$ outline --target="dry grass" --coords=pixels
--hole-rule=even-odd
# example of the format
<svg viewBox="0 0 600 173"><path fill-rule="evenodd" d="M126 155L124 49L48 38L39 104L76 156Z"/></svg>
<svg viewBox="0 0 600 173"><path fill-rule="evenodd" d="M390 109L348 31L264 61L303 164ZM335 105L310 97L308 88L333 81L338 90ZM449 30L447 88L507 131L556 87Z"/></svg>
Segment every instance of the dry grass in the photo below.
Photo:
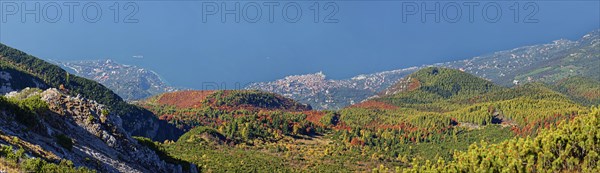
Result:
<svg viewBox="0 0 600 173"><path fill-rule="evenodd" d="M18 165L16 165L7 161L3 158L0 158L0 173L16 173L20 172L18 168Z"/></svg>
<svg viewBox="0 0 600 173"><path fill-rule="evenodd" d="M162 95L157 99L157 103L161 105L171 105L175 106L179 108L196 108L201 107L203 102L207 96L214 93L216 91L176 91L178 92L166 93Z"/></svg>

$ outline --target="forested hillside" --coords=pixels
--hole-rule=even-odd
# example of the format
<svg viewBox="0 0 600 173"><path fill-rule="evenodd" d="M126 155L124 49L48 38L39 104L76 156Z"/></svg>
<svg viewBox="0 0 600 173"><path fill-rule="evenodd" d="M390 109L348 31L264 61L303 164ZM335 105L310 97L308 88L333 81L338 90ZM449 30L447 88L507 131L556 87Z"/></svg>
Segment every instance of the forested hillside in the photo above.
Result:
<svg viewBox="0 0 600 173"><path fill-rule="evenodd" d="M160 121L153 116L151 112L143 109L126 103L120 97L110 90L97 82L70 74L59 67L30 55L0 43L0 74L2 74L2 89L3 93L20 90L26 87L40 88L44 89L49 88L58 88L67 93L73 95L79 95L85 98L95 100L102 104L109 106L111 111L121 116L126 123L123 123L125 129L134 135L150 137L154 139L161 140L175 138L181 133L165 122Z"/></svg>
<svg viewBox="0 0 600 173"><path fill-rule="evenodd" d="M570 97L571 99L584 105L600 105L600 81L589 78L575 76L558 81L554 87L558 91Z"/></svg>
<svg viewBox="0 0 600 173"><path fill-rule="evenodd" d="M165 120L186 131L197 126L205 126L226 131L226 135L232 142L258 138L269 140L278 139L277 135L294 134L305 134L314 133L315 125L305 120L308 117L302 112L310 112L310 106L300 104L288 98L275 94L260 91L228 90L223 91L181 91L162 94L137 103L155 113L161 120Z"/></svg>
<svg viewBox="0 0 600 173"><path fill-rule="evenodd" d="M273 171L302 172L406 171L432 169L443 170L455 169L443 163L461 162L456 155L466 155L474 150L473 143L485 145L508 145L506 141L518 141L522 139L543 138L545 129L561 128L559 124L572 121L583 115L588 116L596 112L573 100L571 96L556 91L554 86L541 83L531 83L507 88L459 70L435 67L428 67L409 75L375 98L337 111L311 111L304 106L278 95L255 91L186 91L163 94L138 103L182 129L191 129L178 140L157 143L169 156L197 164L204 171L248 171L269 172ZM582 170L583 163L563 160L553 156L552 158L574 166L566 166L554 168L539 166L538 170ZM525 160L522 156L505 155L516 162ZM462 166L459 170L474 171L473 166ZM501 166L482 167L476 169L493 170ZM424 160L433 160L439 163L434 165ZM576 155L582 161L587 155ZM514 169L529 171L522 166ZM187 100L182 103L175 100Z"/></svg>
<svg viewBox="0 0 600 173"><path fill-rule="evenodd" d="M390 100L403 101L410 103L411 96L414 102L423 103L430 102L434 100L445 99L450 99L467 98L486 93L496 91L503 89L502 87L496 85L491 82L458 70L444 68L429 67L420 70L402 79L390 88L384 91L382 95ZM422 95L428 95L424 97L419 97ZM427 101L427 99L431 99L431 101Z"/></svg>

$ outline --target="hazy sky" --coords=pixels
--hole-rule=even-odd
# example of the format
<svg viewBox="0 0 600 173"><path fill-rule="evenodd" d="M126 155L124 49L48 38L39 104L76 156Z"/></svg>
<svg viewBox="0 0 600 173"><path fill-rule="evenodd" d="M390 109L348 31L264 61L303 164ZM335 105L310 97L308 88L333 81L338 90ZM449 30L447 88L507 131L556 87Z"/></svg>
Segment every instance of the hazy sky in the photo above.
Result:
<svg viewBox="0 0 600 173"><path fill-rule="evenodd" d="M590 31L600 28L600 5L598 1L536 1L532 3L508 1L392 1L306 1L196 1L192 0L174 1L27 1L11 1L1 0L0 5L0 42L45 59L67 60L101 59L109 58L122 63L141 66L158 72L174 86L201 88L203 82L226 82L229 88L236 82L269 81L289 75L311 73L322 71L331 78L345 78L360 74L396 69L425 64L463 59L496 51L534 44L546 43L562 38L575 40ZM235 4L239 2L239 24L235 18ZM440 22L434 20L437 14Z"/></svg>

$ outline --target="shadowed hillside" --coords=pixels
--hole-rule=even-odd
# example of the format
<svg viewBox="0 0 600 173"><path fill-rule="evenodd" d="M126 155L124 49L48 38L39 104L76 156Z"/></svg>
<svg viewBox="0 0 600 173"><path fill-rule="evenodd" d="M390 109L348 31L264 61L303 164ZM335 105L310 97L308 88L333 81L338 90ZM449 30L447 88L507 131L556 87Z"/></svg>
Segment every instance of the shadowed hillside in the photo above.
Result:
<svg viewBox="0 0 600 173"><path fill-rule="evenodd" d="M123 123L124 129L133 135L150 137L156 140L173 139L177 138L181 133L177 129L163 121L159 121L152 113L142 108L131 105L123 101L120 97L110 90L97 82L76 76L69 73L57 66L15 49L9 47L0 43L0 74L2 74L2 91L5 93L12 91L17 91L29 87L46 89L47 88L58 88L62 91L72 95L79 95L85 98L95 100L108 106L112 112L122 117L125 123Z"/></svg>

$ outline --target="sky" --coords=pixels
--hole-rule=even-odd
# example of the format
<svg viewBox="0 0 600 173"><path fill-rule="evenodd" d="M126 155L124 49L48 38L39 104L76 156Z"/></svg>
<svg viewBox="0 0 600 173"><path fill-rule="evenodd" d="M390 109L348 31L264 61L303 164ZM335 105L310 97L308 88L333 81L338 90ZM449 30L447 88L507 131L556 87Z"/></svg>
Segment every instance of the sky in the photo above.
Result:
<svg viewBox="0 0 600 173"><path fill-rule="evenodd" d="M52 59L62 61L103 59L109 58L121 63L135 65L155 71L174 86L199 89L208 83L225 83L224 89L235 87L235 83L246 84L250 82L269 81L292 75L322 72L332 79L348 78L356 75L470 58L476 56L528 45L548 43L558 39L576 40L590 31L600 28L600 3L596 0L568 1L564 0L538 1L422 1L387 0L315 1L306 0L268 1L235 0L221 1L190 0L168 1L157 0L145 1L30 1L14 1L0 0L0 42L43 59Z"/></svg>

